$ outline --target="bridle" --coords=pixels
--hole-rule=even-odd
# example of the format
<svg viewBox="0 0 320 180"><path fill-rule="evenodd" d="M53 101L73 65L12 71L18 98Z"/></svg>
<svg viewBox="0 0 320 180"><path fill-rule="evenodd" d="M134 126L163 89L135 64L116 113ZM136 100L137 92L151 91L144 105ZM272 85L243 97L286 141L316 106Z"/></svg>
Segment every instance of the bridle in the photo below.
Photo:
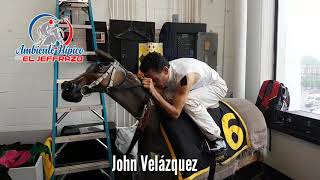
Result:
<svg viewBox="0 0 320 180"><path fill-rule="evenodd" d="M97 86L105 79L111 74L111 76L106 88L108 91L108 89L113 87L114 78L116 70L119 65L119 62L115 61L116 62L112 62L108 69L99 77L94 81L88 85L86 85L82 86L80 91L82 95L83 96L87 96L91 94L89 93L90 94L85 93L87 89L88 90L92 90ZM125 81L125 80L126 79L122 80Z"/></svg>
<svg viewBox="0 0 320 180"><path fill-rule="evenodd" d="M107 70L103 72L103 74L94 81L88 85L85 85L81 87L80 92L82 96L87 96L91 94L89 93L85 93L86 91L84 90L89 90L93 91L94 90L98 91L100 90L107 93L112 89L131 89L139 87L143 87L142 84L128 87L121 87L128 78L128 71L124 68L121 65L118 61L113 61ZM118 69L121 69L124 73L124 79L116 86L114 86L114 80L115 74ZM111 73L111 76L108 83L106 87L103 87L103 89L96 88L103 80L107 78Z"/></svg>

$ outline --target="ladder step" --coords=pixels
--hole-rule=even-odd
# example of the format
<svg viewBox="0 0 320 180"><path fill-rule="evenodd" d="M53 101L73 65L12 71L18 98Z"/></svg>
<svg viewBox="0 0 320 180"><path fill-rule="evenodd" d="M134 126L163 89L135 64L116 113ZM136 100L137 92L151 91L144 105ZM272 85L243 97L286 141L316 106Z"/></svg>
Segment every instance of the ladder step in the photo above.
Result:
<svg viewBox="0 0 320 180"><path fill-rule="evenodd" d="M93 51L86 51L82 54L85 56L91 55L95 55L95 52Z"/></svg>
<svg viewBox="0 0 320 180"><path fill-rule="evenodd" d="M81 3L88 3L88 0L59 0L59 3L60 5L64 3L72 3L76 4Z"/></svg>
<svg viewBox="0 0 320 180"><path fill-rule="evenodd" d="M61 84L66 81L70 81L74 79L58 79L57 82L59 84Z"/></svg>
<svg viewBox="0 0 320 180"><path fill-rule="evenodd" d="M82 111L97 110L102 110L103 108L103 106L101 105L83 105L85 106L80 106L64 107L58 107L56 111L57 113L72 112Z"/></svg>
<svg viewBox="0 0 320 180"><path fill-rule="evenodd" d="M72 24L72 27L75 29L92 29L92 26L90 25L84 25ZM68 28L68 25L66 24L59 24L58 26L61 28Z"/></svg>
<svg viewBox="0 0 320 180"><path fill-rule="evenodd" d="M105 160L101 161L93 162L77 163L75 164L62 167L59 167L55 169L55 175L61 175L65 174L76 173L88 171L94 170L103 169L110 167L110 165L109 161Z"/></svg>
<svg viewBox="0 0 320 180"><path fill-rule="evenodd" d="M56 137L56 140L55 140L57 144L71 142L85 141L88 140L99 139L106 138L106 136L105 132L96 132L94 133L82 134L76 135L62 136Z"/></svg>
<svg viewBox="0 0 320 180"><path fill-rule="evenodd" d="M70 2L65 2L60 5L60 6L64 8L70 9L75 8L87 8L88 6L88 4L86 3L80 3L74 2L76 3Z"/></svg>

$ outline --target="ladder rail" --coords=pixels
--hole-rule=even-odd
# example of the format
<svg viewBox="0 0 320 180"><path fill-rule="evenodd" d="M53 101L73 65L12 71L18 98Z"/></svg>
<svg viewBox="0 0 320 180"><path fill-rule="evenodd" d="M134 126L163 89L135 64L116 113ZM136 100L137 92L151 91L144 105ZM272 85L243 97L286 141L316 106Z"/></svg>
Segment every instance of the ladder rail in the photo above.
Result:
<svg viewBox="0 0 320 180"><path fill-rule="evenodd" d="M58 78L58 63L56 60L54 63L54 72L53 89L53 101L52 120L52 155L53 156L55 155L56 147L56 142L55 142L57 134L57 128L56 124L57 120L57 114L56 110L58 106L58 84L56 83ZM53 164L55 167L56 162L54 156L53 158Z"/></svg>
<svg viewBox="0 0 320 180"><path fill-rule="evenodd" d="M100 93L100 100L103 107L102 112L104 120L104 128L106 135L107 146L109 147L107 156L109 160L110 167L112 167L112 152L110 138L109 130L107 113L106 108L106 103L105 98L103 93ZM88 0L89 8L88 7L89 15L89 19L92 26L91 33L92 31L92 41L93 49L95 50L97 49L96 34L92 9L92 5L91 0ZM110 173L111 179L114 179L114 175L112 171L112 168L110 168ZM96 63L100 63L99 59Z"/></svg>
<svg viewBox="0 0 320 180"><path fill-rule="evenodd" d="M58 126L57 121L61 121L68 113L64 111L63 115L58 118L58 109L59 103L58 105L59 93L59 83L61 83L59 80L59 62L55 61L53 64L54 71L53 74L53 98L52 121L52 150L51 155L52 153L53 163L54 167L56 167L56 155L60 153L63 148L62 148L57 151L57 144L56 146L57 138L57 128ZM102 107L102 116L97 116L102 120L103 120L106 143L104 146L108 147L107 152L108 152L107 156L108 160L104 163L108 163L108 167L111 167L112 167L112 156L109 129L107 114L106 103L105 98L103 93L100 93L100 100ZM88 0L88 15L91 26L92 37L93 49L95 50L97 49L96 34L94 23L93 15L92 6L91 0ZM56 0L56 17L60 20L60 5L59 0ZM60 168L56 175L56 169L51 179L54 180L58 177L56 176L61 174L63 168ZM110 169L110 175L111 179L114 179L114 175L111 168ZM88 52L84 55L94 55L94 52ZM91 110L94 114L98 115L97 111ZM100 63L99 59L96 63ZM77 172L73 168L72 171ZM105 144L100 141L97 141L103 144ZM72 168L77 167L76 165ZM67 143L63 145L64 147ZM62 176L65 177L66 175ZM81 167L83 166L78 166ZM87 169L82 169L85 170Z"/></svg>
<svg viewBox="0 0 320 180"><path fill-rule="evenodd" d="M53 64L54 71L53 74L53 100L52 119L52 133L51 131L52 145L51 152L53 164L54 168L56 165L56 157L55 159L56 151L56 146L55 139L57 135L57 128L56 124L58 116L56 110L58 106L58 86L59 84L57 82L59 78L59 65L58 61L55 61ZM60 13L59 4L59 0L56 0L56 16L59 20L60 18ZM55 176L54 175L50 178L53 180L55 180Z"/></svg>

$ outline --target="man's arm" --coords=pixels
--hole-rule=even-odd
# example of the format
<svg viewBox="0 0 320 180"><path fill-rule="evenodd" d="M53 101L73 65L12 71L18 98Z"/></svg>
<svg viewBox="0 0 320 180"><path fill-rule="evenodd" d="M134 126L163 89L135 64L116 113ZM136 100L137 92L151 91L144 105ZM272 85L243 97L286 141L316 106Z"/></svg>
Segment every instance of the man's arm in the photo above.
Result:
<svg viewBox="0 0 320 180"><path fill-rule="evenodd" d="M165 100L159 92L153 87L153 83L151 78L150 80L149 78L144 79L144 87L148 89L153 96L158 102L163 109L171 116L175 119L177 119L180 115L183 109L183 107L187 99L189 92L194 84L196 83L199 78L199 74L192 73L187 75L180 81L180 83L177 87L173 104L171 104Z"/></svg>

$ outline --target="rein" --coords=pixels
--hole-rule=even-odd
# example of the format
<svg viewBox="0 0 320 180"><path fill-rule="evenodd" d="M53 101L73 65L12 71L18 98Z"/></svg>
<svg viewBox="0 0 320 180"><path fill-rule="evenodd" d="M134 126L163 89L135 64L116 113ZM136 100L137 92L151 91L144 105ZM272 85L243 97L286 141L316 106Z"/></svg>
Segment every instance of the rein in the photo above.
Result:
<svg viewBox="0 0 320 180"><path fill-rule="evenodd" d="M142 136L144 132L144 130L148 124L150 119L150 114L151 110L154 106L154 104L151 98L150 98L148 102L145 104L144 109L142 115L138 120L139 120L139 122L136 129L133 137L131 141L127 151L126 151L125 155L129 155L137 142Z"/></svg>

